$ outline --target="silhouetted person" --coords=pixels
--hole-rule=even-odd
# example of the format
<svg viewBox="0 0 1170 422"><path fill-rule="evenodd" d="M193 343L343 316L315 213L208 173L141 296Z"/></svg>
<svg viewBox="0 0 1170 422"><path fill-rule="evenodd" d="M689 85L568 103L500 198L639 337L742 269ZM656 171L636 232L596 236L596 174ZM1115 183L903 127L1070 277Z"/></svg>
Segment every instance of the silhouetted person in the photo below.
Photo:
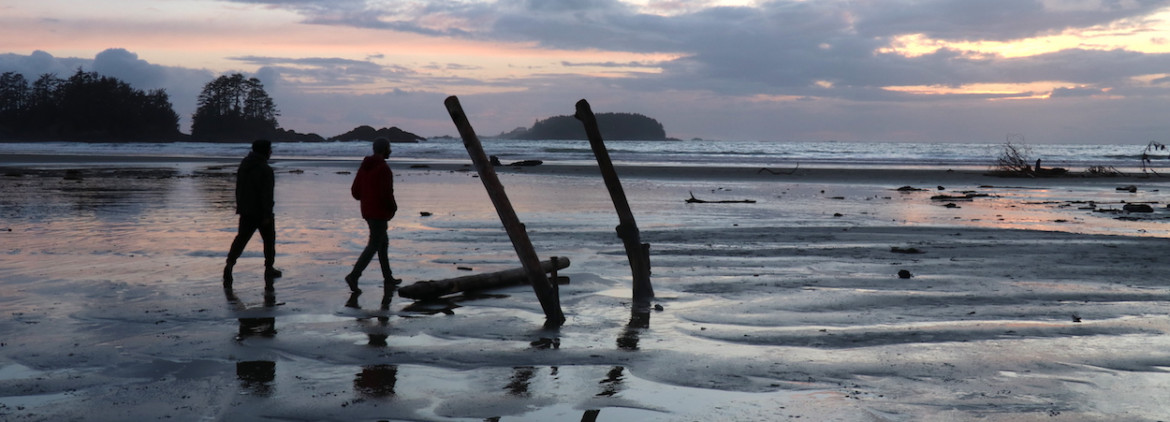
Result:
<svg viewBox="0 0 1170 422"><path fill-rule="evenodd" d="M258 230L263 241L264 263L265 268L264 277L267 290L272 288L273 279L283 276L281 272L273 267L275 255L274 204L274 172L267 162L271 155L271 142L266 140L257 140L253 142L251 152L242 160L237 173L236 193L236 212L239 216L238 232L230 248L223 276L224 289L232 288L233 279L232 272L235 264L254 233Z"/></svg>
<svg viewBox="0 0 1170 422"><path fill-rule="evenodd" d="M393 188L393 175L386 161L391 153L390 142L384 138L378 138L373 143L373 154L364 158L351 187L351 195L360 202L361 214L366 221L370 230L368 243L356 262L352 271L344 278L352 293L360 294L362 290L358 286L358 280L376 252L378 256L385 287L396 284L388 261L388 222L395 216L397 209Z"/></svg>

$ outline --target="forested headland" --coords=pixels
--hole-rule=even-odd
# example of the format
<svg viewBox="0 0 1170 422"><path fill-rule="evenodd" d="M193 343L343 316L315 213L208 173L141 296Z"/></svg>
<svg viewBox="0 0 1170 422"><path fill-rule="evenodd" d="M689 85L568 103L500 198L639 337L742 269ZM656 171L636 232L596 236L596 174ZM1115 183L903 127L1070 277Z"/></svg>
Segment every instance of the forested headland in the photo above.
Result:
<svg viewBox="0 0 1170 422"><path fill-rule="evenodd" d="M179 118L165 90L141 91L118 79L79 69L71 77L62 79L53 74L45 74L32 81L15 72L0 73L0 141L60 141L149 142L193 141L204 142L250 142L256 139L267 139L277 142L306 142L368 140L384 137L394 142L418 142L426 139L396 127L378 129L363 125L343 134L328 137L281 128L278 122L279 110L259 79L246 77L238 73L220 76L206 84L198 97L190 134L183 134L179 128ZM663 125L653 118L634 113L597 113L596 117L604 140L668 140ZM586 136L583 125L572 116L556 116L537 121L531 128L518 128L497 137L508 139L557 140L584 140Z"/></svg>
<svg viewBox="0 0 1170 422"><path fill-rule="evenodd" d="M30 82L22 74L11 72L0 74L0 141L58 141L147 142L195 141L204 142L250 142L256 139L268 139L275 142L317 142L331 140L371 140L377 137L386 137L393 142L416 142L426 139L395 127L376 130L364 125L344 134L328 138L312 133L304 134L280 127L278 121L279 109L257 78L246 78L240 73L221 76L205 85L198 98L198 107L192 118L191 135L179 131L179 118L165 90L140 91L117 79L78 69L69 79L62 79L53 74L45 74Z"/></svg>
<svg viewBox="0 0 1170 422"><path fill-rule="evenodd" d="M93 141L166 141L183 140L186 136L179 131L179 116L175 112L166 92L162 90L141 91L120 80L80 70L66 80L47 73L30 82L20 74L12 72L0 73L0 140L70 140Z"/></svg>

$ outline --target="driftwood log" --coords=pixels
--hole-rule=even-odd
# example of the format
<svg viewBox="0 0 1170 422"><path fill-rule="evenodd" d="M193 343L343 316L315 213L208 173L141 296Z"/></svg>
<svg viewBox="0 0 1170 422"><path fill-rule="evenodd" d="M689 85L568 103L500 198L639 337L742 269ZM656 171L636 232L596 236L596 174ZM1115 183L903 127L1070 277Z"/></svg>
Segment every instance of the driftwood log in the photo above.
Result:
<svg viewBox="0 0 1170 422"><path fill-rule="evenodd" d="M446 295L468 291L479 291L528 284L529 280L525 268L516 268L497 272L471 275L443 280L421 281L398 289L399 296L410 299L421 300L435 299ZM541 269L546 273L553 273L570 265L570 259L563 257L552 257L551 259L540 262Z"/></svg>
<svg viewBox="0 0 1170 422"><path fill-rule="evenodd" d="M550 283L541 267L540 261L530 240L524 226L520 221L482 146L456 96L450 96L444 101L449 113L462 138L470 157L512 243L532 287L546 315L546 327L559 327L566 321L559 301L559 293L555 284Z"/></svg>
<svg viewBox="0 0 1170 422"><path fill-rule="evenodd" d="M690 194L690 198L685 200L686 203L698 203L702 204L713 203L745 203L752 204L757 202L749 199L739 200L705 200L699 199L694 196L692 191Z"/></svg>
<svg viewBox="0 0 1170 422"><path fill-rule="evenodd" d="M757 171L757 175L758 174L766 172L773 175L791 175L796 173L799 169L799 163L791 171L774 170L767 168L761 168Z"/></svg>
<svg viewBox="0 0 1170 422"><path fill-rule="evenodd" d="M598 123L589 103L583 99L576 103L575 118L582 122L605 183L615 207L620 222L616 229L618 237L623 241L632 273L632 290L635 308L648 308L654 295L650 279L651 265L649 253L650 245L641 241L639 230L618 175L613 165L603 141Z"/></svg>

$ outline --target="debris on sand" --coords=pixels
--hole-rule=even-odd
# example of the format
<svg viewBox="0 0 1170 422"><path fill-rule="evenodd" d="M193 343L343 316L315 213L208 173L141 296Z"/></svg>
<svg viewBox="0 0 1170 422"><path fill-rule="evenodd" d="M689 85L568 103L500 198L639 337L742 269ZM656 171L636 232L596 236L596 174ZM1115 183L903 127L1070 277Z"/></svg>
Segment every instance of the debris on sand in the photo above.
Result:
<svg viewBox="0 0 1170 422"><path fill-rule="evenodd" d="M693 192L690 193L690 198L685 200L686 203L756 203L756 201L748 199L740 200L718 200L714 201L698 199L693 195Z"/></svg>
<svg viewBox="0 0 1170 422"><path fill-rule="evenodd" d="M1123 206L1123 210L1127 212L1136 213L1150 213L1154 212L1153 207L1147 204L1141 203L1128 203Z"/></svg>
<svg viewBox="0 0 1170 422"><path fill-rule="evenodd" d="M926 253L914 247L904 248L898 247L894 246L896 247L891 247L890 252L894 253L913 254L919 254Z"/></svg>
<svg viewBox="0 0 1170 422"><path fill-rule="evenodd" d="M931 200L936 201L970 201L976 199L974 198L990 197L990 194L973 192L967 191L969 192L962 192L962 195L936 195L931 197Z"/></svg>

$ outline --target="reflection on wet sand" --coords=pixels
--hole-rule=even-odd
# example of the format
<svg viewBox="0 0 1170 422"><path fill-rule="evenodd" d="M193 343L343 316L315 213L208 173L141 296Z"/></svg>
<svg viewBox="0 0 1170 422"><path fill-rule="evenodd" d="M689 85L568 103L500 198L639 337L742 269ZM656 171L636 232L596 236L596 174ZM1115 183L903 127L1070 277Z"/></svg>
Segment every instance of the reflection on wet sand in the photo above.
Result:
<svg viewBox="0 0 1170 422"><path fill-rule="evenodd" d="M610 397L616 394L623 389L624 377L624 372L625 368L621 366L615 366L608 371L604 380L599 383L602 385L602 391L596 395L602 397Z"/></svg>
<svg viewBox="0 0 1170 422"><path fill-rule="evenodd" d="M362 310L359 300L362 293L351 293L343 306L357 311L356 319L364 325L368 339L367 345L377 347L384 347L388 345L389 332L390 308L393 294L395 290L393 288L386 290L377 309ZM371 321L376 319L376 323Z"/></svg>
<svg viewBox="0 0 1170 422"><path fill-rule="evenodd" d="M364 398L385 398L394 396L397 379L398 368L396 365L380 364L376 365L363 366L362 371L355 376L354 383L354 389L357 394Z"/></svg>
<svg viewBox="0 0 1170 422"><path fill-rule="evenodd" d="M225 288L224 291L227 301L232 310L238 314L239 329L235 339L240 341L253 336L257 336L270 338L275 336L277 332L275 326L275 317L270 315L260 316L242 316L255 308L250 308L237 297L231 288ZM272 289L265 289L263 307L264 309L272 308L281 304L276 301L275 291Z"/></svg>
<svg viewBox="0 0 1170 422"><path fill-rule="evenodd" d="M272 395L275 389L272 383L275 379L275 373L276 363L273 361L259 360L261 361L245 361L237 362L236 367L237 378L239 379L241 387L249 392L258 396L268 397Z"/></svg>
<svg viewBox="0 0 1170 422"><path fill-rule="evenodd" d="M422 300L416 301L404 307L402 311L430 315L441 313L448 315L454 315L454 310L462 307L458 303L480 299L495 298L508 298L508 295L500 294L492 294L480 292L465 292L460 295L430 300Z"/></svg>
<svg viewBox="0 0 1170 422"><path fill-rule="evenodd" d="M529 390L531 381L535 374L535 368L530 366L513 367L513 373L508 384L505 388L509 395L519 397L528 397L530 394Z"/></svg>
<svg viewBox="0 0 1170 422"><path fill-rule="evenodd" d="M132 221L151 210L167 207L167 194L172 191L178 174L177 170L164 168L139 168L125 169L96 168L83 170L71 169L26 169L10 171L6 176L6 195L0 196L0 208L4 208L4 216L52 216L56 217L86 215L104 222Z"/></svg>
<svg viewBox="0 0 1170 422"><path fill-rule="evenodd" d="M636 309L631 312L631 317L629 322L617 340L617 348L624 350L637 350L641 332L645 329L649 329L650 319L650 312Z"/></svg>

